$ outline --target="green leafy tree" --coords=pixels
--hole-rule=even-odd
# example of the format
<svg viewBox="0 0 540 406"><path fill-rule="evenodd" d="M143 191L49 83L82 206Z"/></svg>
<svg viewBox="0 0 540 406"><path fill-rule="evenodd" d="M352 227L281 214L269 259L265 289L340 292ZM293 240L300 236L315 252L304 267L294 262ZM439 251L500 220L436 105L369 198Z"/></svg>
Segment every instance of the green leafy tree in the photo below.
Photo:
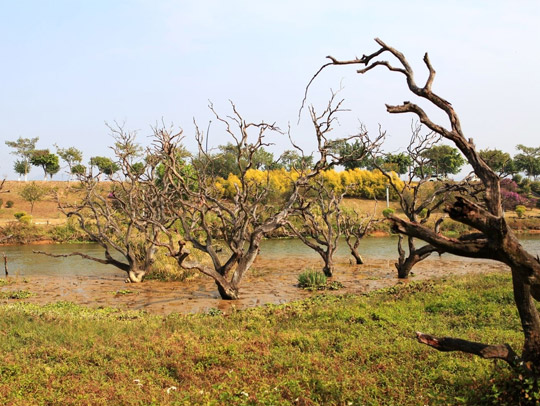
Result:
<svg viewBox="0 0 540 406"><path fill-rule="evenodd" d="M515 155L514 159L516 168L518 171L523 172L530 178L533 177L535 180L540 174L540 147L528 147L524 145L520 144L515 147L520 153Z"/></svg>
<svg viewBox="0 0 540 406"><path fill-rule="evenodd" d="M465 163L465 161L458 149L447 145L435 145L422 153L423 157L429 159L429 163L423 168L433 176L446 178L451 174L457 174Z"/></svg>
<svg viewBox="0 0 540 406"><path fill-rule="evenodd" d="M90 165L98 168L99 174L103 174L111 176L115 173L120 169L118 165L113 161L109 158L100 156L90 157Z"/></svg>
<svg viewBox="0 0 540 406"><path fill-rule="evenodd" d="M249 168L263 170L276 169L279 165L276 164L273 154L265 150L262 146L253 151L248 151L240 150L238 146L229 143L227 144L218 146L219 152L214 154L202 154L193 160L196 166L210 175L224 178L225 179L231 174L238 176L242 172L246 170L249 164Z"/></svg>
<svg viewBox="0 0 540 406"><path fill-rule="evenodd" d="M22 162L26 165L18 167L24 171L23 173L16 172L24 176L24 180L27 181L27 176L30 170L30 159L35 149L35 145L39 139L38 137L32 138L24 138L20 137L15 141L5 141L6 145L14 149L11 153L20 157Z"/></svg>
<svg viewBox="0 0 540 406"><path fill-rule="evenodd" d="M81 164L76 164L78 165L74 165L71 169L71 174L75 175L76 176L81 176L85 174L86 172L86 166L85 166Z"/></svg>
<svg viewBox="0 0 540 406"><path fill-rule="evenodd" d="M283 168L289 171L295 169L299 170L306 169L311 169L313 166L313 155L303 156L293 149L284 151L279 160Z"/></svg>
<svg viewBox="0 0 540 406"><path fill-rule="evenodd" d="M338 154L342 157L348 157L343 164L345 169L365 168L370 170L374 170L374 166L370 163L371 159L366 153L366 146L357 140L351 143L344 141L339 142L336 146Z"/></svg>
<svg viewBox="0 0 540 406"><path fill-rule="evenodd" d="M400 175L406 174L408 172L409 168L413 163L409 155L402 153L396 154L387 154L384 158L384 162L382 166L384 167L386 171L393 171Z"/></svg>
<svg viewBox="0 0 540 406"><path fill-rule="evenodd" d="M141 176L144 172L145 168L145 164L142 162L136 162L131 165L129 169L131 174L135 176Z"/></svg>
<svg viewBox="0 0 540 406"><path fill-rule="evenodd" d="M67 163L69 170L69 174L74 174L72 170L74 166L81 164L83 157L82 151L74 147L65 148L61 148L56 145L55 146L57 150L57 153L60 158Z"/></svg>
<svg viewBox="0 0 540 406"><path fill-rule="evenodd" d="M42 200L44 196L48 193L49 189L40 185L39 186L36 182L32 182L27 185L22 189L20 190L19 194L21 198L30 203L31 208L30 213L32 215L35 203Z"/></svg>
<svg viewBox="0 0 540 406"><path fill-rule="evenodd" d="M276 169L280 166L275 161L273 153L270 152L261 147L254 152L253 159L253 163L254 169L265 170L269 170Z"/></svg>
<svg viewBox="0 0 540 406"><path fill-rule="evenodd" d="M485 149L478 152L480 156L492 170L501 175L501 176L515 173L516 169L514 163L510 154L497 149Z"/></svg>
<svg viewBox="0 0 540 406"><path fill-rule="evenodd" d="M58 172L60 168L58 155L51 153L46 149L42 150L35 150L32 154L30 159L30 163L35 166L38 166L42 168L44 172L44 180L46 180L48 175L52 178L52 176Z"/></svg>
<svg viewBox="0 0 540 406"><path fill-rule="evenodd" d="M19 176L19 181L21 176L24 176L29 173L30 169L30 163L26 161L22 160L16 160L14 164L14 170Z"/></svg>

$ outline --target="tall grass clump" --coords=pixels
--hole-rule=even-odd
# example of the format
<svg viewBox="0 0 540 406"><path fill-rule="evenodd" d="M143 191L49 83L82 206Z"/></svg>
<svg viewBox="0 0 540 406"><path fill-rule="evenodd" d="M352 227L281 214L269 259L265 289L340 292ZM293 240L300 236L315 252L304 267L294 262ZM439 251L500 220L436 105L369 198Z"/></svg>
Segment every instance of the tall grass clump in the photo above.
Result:
<svg viewBox="0 0 540 406"><path fill-rule="evenodd" d="M307 269L300 274L299 273L298 279L298 283L299 287L310 290L321 290L325 288L327 282L327 278L322 272L311 269Z"/></svg>

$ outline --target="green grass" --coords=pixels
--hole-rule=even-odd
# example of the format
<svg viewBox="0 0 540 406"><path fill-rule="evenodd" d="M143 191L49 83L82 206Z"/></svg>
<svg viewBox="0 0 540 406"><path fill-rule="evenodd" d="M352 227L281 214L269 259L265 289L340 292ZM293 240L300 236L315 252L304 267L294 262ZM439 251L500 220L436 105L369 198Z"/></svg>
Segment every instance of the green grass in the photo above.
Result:
<svg viewBox="0 0 540 406"><path fill-rule="evenodd" d="M519 323L512 297L510 279L502 274L463 277L455 280L407 284L362 296L319 294L303 301L223 314L217 310L200 315L158 317L139 312L126 312L108 308L93 310L64 302L43 306L21 303L0 306L0 405L82 405L444 405L479 404L481 398L490 393L494 380L509 376L508 368L501 362L484 360L462 353L441 353L417 343L414 337L415 331L452 336L492 343L509 343L519 351L522 341Z"/></svg>
<svg viewBox="0 0 540 406"><path fill-rule="evenodd" d="M32 293L26 290L18 290L16 291L4 291L0 292L0 299L24 299L29 297L32 296Z"/></svg>
<svg viewBox="0 0 540 406"><path fill-rule="evenodd" d="M138 292L127 289L125 289L121 290L113 291L112 294L114 294L116 296L122 296L134 294L137 294Z"/></svg>
<svg viewBox="0 0 540 406"><path fill-rule="evenodd" d="M315 270L311 269L306 269L299 274L298 279L298 286L304 289L311 290L323 290L326 286L327 281L327 277L320 271Z"/></svg>

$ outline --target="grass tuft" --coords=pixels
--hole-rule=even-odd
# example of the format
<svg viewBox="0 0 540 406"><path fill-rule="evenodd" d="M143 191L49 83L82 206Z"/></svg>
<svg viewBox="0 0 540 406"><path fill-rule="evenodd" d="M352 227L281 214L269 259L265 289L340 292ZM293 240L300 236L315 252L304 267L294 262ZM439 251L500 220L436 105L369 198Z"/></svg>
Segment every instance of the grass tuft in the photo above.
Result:
<svg viewBox="0 0 540 406"><path fill-rule="evenodd" d="M327 278L322 272L311 269L307 269L298 275L298 283L299 287L309 290L322 290L326 288Z"/></svg>

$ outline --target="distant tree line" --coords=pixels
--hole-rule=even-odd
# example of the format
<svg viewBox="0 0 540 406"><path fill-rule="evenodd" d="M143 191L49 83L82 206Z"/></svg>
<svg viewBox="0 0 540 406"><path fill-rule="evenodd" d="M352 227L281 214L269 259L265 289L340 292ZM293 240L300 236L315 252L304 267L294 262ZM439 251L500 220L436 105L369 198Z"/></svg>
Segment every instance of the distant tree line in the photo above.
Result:
<svg viewBox="0 0 540 406"><path fill-rule="evenodd" d="M82 151L74 147L62 148L55 144L56 153L50 152L50 149L42 149L35 147L40 138L26 138L20 137L14 141L6 141L6 145L13 149L12 154L18 157L13 166L14 171L19 175L19 181L22 177L26 182L32 166L39 167L43 170L44 176L44 180L51 179L61 170L60 159L64 161L67 171L71 175L82 175L87 171L87 167L82 164L83 159L83 155ZM101 173L111 175L118 171L119 167L112 159L100 156L90 157L89 164L91 170L94 166Z"/></svg>
<svg viewBox="0 0 540 406"><path fill-rule="evenodd" d="M111 176L120 170L119 163L105 156L94 156L89 159L88 166L84 165L82 151L74 147L62 148L55 144L56 152L35 147L40 138L26 138L20 137L14 141L6 141L6 145L13 149L12 153L18 157L13 166L15 173L26 180L32 166L42 168L44 175L44 179L51 178L61 170L60 159L64 162L66 170L71 176L81 175L88 171ZM518 153L513 157L508 153L498 149L484 149L479 152L480 157L497 173L502 177L510 177L526 193L540 194L539 178L540 174L540 147L530 147L520 144L516 146ZM372 170L377 168L403 175L407 173L412 164L411 156L406 153L390 153L376 157L366 154L365 146L358 142L339 141L331 147L337 155L352 157L342 165L345 170L363 169ZM456 148L446 145L435 145L423 152L423 156L430 162L422 167L423 173L418 173L418 178L424 178L428 175L437 178L444 178L459 173L465 163L464 158ZM227 179L231 174L237 176L241 173L246 162L236 158L242 153L235 144L230 143L216 147L218 152L203 154L192 159L195 161L200 160L199 166L213 176ZM252 156L251 169L271 171L283 169L289 171L313 168L314 160L312 155L306 155L296 150L285 150L277 160L274 155L261 146Z"/></svg>

